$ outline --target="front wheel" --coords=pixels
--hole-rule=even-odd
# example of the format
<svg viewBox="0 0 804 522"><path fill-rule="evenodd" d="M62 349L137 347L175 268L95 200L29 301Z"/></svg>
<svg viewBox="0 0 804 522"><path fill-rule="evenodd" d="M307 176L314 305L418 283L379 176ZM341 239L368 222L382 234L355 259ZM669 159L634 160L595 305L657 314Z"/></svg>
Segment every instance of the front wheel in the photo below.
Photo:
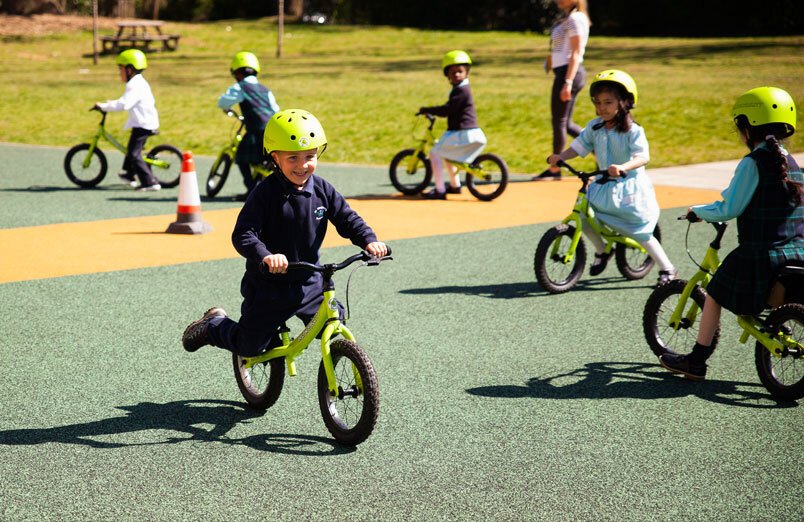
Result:
<svg viewBox="0 0 804 522"><path fill-rule="evenodd" d="M179 149L171 145L163 144L156 146L149 151L146 157L151 167L152 173L160 185L164 188L172 188L178 185L180 181L183 155Z"/></svg>
<svg viewBox="0 0 804 522"><path fill-rule="evenodd" d="M416 195L423 191L430 183L432 176L432 169L431 164L425 155L421 152L416 153L415 149L404 149L396 154L390 163L389 172L390 179L394 187L403 194L408 195ZM416 154L416 160L413 159L414 154Z"/></svg>
<svg viewBox="0 0 804 522"><path fill-rule="evenodd" d="M705 300L705 293L699 285L695 287L680 314L678 324L674 322L672 318L687 284L685 280L675 279L654 289L648 298L643 313L643 331L648 344L653 353L658 357L668 353L673 354L690 352L697 339L701 311ZM719 327L715 332L711 345L713 349L718 345L719 333ZM694 311L690 311L693 304L698 308Z"/></svg>
<svg viewBox="0 0 804 522"><path fill-rule="evenodd" d="M254 365L247 369L243 363L243 357L233 353L233 369L239 390L249 405L260 410L264 410L272 406L278 399L281 393L284 381L285 369L285 358L278 358Z"/></svg>
<svg viewBox="0 0 804 522"><path fill-rule="evenodd" d="M320 408L324 422L328 430L339 443L346 445L356 445L366 440L373 431L379 415L379 389L375 370L366 353L357 343L339 338L331 343L331 354L336 381L337 391L335 395L330 392L323 361L321 362L318 375L318 394Z"/></svg>
<svg viewBox="0 0 804 522"><path fill-rule="evenodd" d="M488 153L479 155L472 164L472 168L480 170L480 174L474 175L467 173L466 178L466 185L469 191L478 199L484 201L490 201L501 195L507 186L508 178L508 169L506 163L498 155Z"/></svg>
<svg viewBox="0 0 804 522"><path fill-rule="evenodd" d="M542 287L552 294L564 293L574 287L580 279L585 265L586 255L584 241L580 239L568 262L564 259L569 253L571 244L576 233L575 227L567 224L560 224L548 230L538 243L534 258L534 270L536 278Z"/></svg>
<svg viewBox="0 0 804 522"><path fill-rule="evenodd" d="M206 186L206 193L208 197L213 198L219 193L227 179L232 162L231 156L221 153L213 164L207 179Z"/></svg>
<svg viewBox="0 0 804 522"><path fill-rule="evenodd" d="M68 179L80 187L85 188L90 188L95 186L100 183L105 176L107 171L107 161L103 152L97 146L93 149L91 157L87 158L88 152L90 148L90 144L84 143L72 147L67 153L64 160L64 168Z"/></svg>
<svg viewBox="0 0 804 522"><path fill-rule="evenodd" d="M615 249L615 258L618 269L623 276L630 280L636 280L644 278L650 271L653 267L655 262L651 256L636 249L628 247L621 243L617 243ZM658 223L654 229L653 236L661 243L661 232Z"/></svg>
<svg viewBox="0 0 804 522"><path fill-rule="evenodd" d="M787 401L795 401L804 397L804 361L802 357L804 350L804 305L798 304L787 304L774 309L769 315L766 321L769 331L774 339L781 341L784 346L782 353L777 355L772 354L767 348L757 341L755 349L755 361L759 379L774 398Z"/></svg>

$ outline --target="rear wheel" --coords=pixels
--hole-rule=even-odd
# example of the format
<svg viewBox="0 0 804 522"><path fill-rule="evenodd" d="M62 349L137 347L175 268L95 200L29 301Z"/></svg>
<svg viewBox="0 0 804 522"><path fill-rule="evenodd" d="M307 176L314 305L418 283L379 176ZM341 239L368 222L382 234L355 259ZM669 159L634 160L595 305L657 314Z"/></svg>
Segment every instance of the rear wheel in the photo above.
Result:
<svg viewBox="0 0 804 522"><path fill-rule="evenodd" d="M615 249L615 257L617 266L621 274L629 280L636 280L644 278L650 271L653 267L655 262L646 252L644 253L637 249L628 247L621 243L617 243ZM657 224L652 235L661 243L661 231Z"/></svg>
<svg viewBox="0 0 804 522"><path fill-rule="evenodd" d="M285 362L283 358L274 359L245 368L243 358L233 353L233 367L236 381L241 393L250 406L263 410L272 406L278 399L281 393L284 381L285 369Z"/></svg>
<svg viewBox="0 0 804 522"><path fill-rule="evenodd" d="M406 149L397 153L390 163L389 172L390 179L394 187L402 193L406 195L413 195L418 194L424 190L430 183L432 176L432 168L430 162L422 152L418 152L415 164L411 169L410 162L413 156L417 152L413 149Z"/></svg>
<svg viewBox="0 0 804 522"><path fill-rule="evenodd" d="M231 157L227 154L221 154L212 165L206 184L206 195L211 198L216 196L220 192L228 177L232 162Z"/></svg>
<svg viewBox="0 0 804 522"><path fill-rule="evenodd" d="M318 394L320 408L324 422L328 430L339 443L346 445L356 445L366 440L375 427L379 413L379 390L376 373L365 351L355 342L342 339L331 342L331 354L334 370L337 390L334 395L330 392L323 361L321 362L318 375Z"/></svg>
<svg viewBox="0 0 804 522"><path fill-rule="evenodd" d="M758 341L755 345L755 362L759 377L762 383L774 398L781 400L794 401L804 397L804 360L802 356L804 349L804 305L798 304L787 304L774 309L769 315L766 322L773 338L781 341L784 346L781 354L773 354Z"/></svg>
<svg viewBox="0 0 804 522"><path fill-rule="evenodd" d="M696 342L700 320L700 315L705 299L705 292L697 285L692 292L680 316L680 321L678 325L672 323L672 317L687 283L685 280L675 279L654 289L648 298L643 313L643 329L645 337L650 348L657 357L667 354L689 353ZM715 332L711 345L713 349L717 346L719 335L719 327ZM697 305L697 312L693 317L689 317L690 308L693 304Z"/></svg>
<svg viewBox="0 0 804 522"><path fill-rule="evenodd" d="M576 285L580 279L585 265L586 255L584 242L580 238L573 257L568 263L564 259L569 250L576 231L575 227L565 224L560 224L548 230L540 240L534 256L534 270L536 278L542 287L547 291L553 294L566 292ZM556 243L557 248L553 254Z"/></svg>
<svg viewBox="0 0 804 522"><path fill-rule="evenodd" d="M107 170L107 161L105 155L99 148L95 147L93 150L87 166L85 168L84 163L90 150L90 144L84 143L72 147L67 153L64 160L64 167L67 177L74 183L80 187L85 188L90 188L95 186L102 181L106 174Z"/></svg>
<svg viewBox="0 0 804 522"><path fill-rule="evenodd" d="M501 195L507 186L508 178L508 171L506 163L498 155L488 153L479 155L472 164L473 168L481 170L482 175L478 176L467 173L466 178L466 185L469 191L478 199L485 201L490 201Z"/></svg>
<svg viewBox="0 0 804 522"><path fill-rule="evenodd" d="M179 149L171 145L164 144L153 147L148 153L146 157L150 160L155 160L161 163L157 164L150 163L152 173L160 185L164 188L172 188L178 185L180 181L183 155Z"/></svg>

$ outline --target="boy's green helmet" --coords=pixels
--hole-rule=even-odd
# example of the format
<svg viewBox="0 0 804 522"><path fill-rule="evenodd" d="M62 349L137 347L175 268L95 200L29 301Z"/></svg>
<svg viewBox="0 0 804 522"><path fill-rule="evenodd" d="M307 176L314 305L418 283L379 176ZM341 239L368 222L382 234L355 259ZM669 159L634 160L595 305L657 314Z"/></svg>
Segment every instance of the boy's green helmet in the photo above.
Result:
<svg viewBox="0 0 804 522"><path fill-rule="evenodd" d="M124 66L129 65L139 71L145 70L147 67L147 59L144 53L138 49L128 49L123 51L117 56L116 63L118 65Z"/></svg>
<svg viewBox="0 0 804 522"><path fill-rule="evenodd" d="M446 69L453 65L465 65L469 66L473 63L470 57L464 50L455 50L447 52L443 57L441 64L442 70L446 76Z"/></svg>
<svg viewBox="0 0 804 522"><path fill-rule="evenodd" d="M785 124L788 128L788 132L784 137L792 135L796 128L796 109L794 101L787 91L775 87L759 87L750 90L738 97L732 109L732 119L736 120L739 116L745 116L751 126L758 126L773 123Z"/></svg>
<svg viewBox="0 0 804 522"><path fill-rule="evenodd" d="M280 111L273 115L267 124L264 135L264 148L267 153L275 151L303 151L313 149L318 149L318 153L322 154L328 142L322 126L316 117L308 111L300 109L287 109Z"/></svg>
<svg viewBox="0 0 804 522"><path fill-rule="evenodd" d="M612 82L621 85L633 98L633 106L636 106L638 97L638 92L636 84L633 78L628 74L623 71L615 69L610 69L599 72L595 77L590 85L590 92L595 84L599 82Z"/></svg>
<svg viewBox="0 0 804 522"><path fill-rule="evenodd" d="M236 53L230 65L230 71L234 72L238 69L245 67L253 69L256 73L260 73L260 65L256 56L250 52L241 51L241 52Z"/></svg>

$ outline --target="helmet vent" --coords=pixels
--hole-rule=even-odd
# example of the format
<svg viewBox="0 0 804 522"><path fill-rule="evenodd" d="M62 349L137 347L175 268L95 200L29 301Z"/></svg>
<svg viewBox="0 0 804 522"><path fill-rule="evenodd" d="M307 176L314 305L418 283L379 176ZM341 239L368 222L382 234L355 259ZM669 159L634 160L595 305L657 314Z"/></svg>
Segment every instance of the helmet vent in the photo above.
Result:
<svg viewBox="0 0 804 522"><path fill-rule="evenodd" d="M315 133L314 132L310 132L310 137L314 137L313 138L315 137Z"/></svg>
<svg viewBox="0 0 804 522"><path fill-rule="evenodd" d="M295 141L296 140L296 136L295 135L291 135L290 137L291 141Z"/></svg>
<svg viewBox="0 0 804 522"><path fill-rule="evenodd" d="M777 109L778 107L778 105L776 104L774 104L772 105L773 109Z"/></svg>

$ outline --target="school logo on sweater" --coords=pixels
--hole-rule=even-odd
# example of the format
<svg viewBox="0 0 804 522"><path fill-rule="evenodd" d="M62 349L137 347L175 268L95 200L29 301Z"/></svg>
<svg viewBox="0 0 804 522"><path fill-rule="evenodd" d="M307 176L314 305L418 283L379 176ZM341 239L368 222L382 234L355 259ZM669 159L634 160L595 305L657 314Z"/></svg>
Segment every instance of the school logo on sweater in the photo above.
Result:
<svg viewBox="0 0 804 522"><path fill-rule="evenodd" d="M320 206L315 209L314 214L316 220L321 220L325 215L326 211L326 207Z"/></svg>

